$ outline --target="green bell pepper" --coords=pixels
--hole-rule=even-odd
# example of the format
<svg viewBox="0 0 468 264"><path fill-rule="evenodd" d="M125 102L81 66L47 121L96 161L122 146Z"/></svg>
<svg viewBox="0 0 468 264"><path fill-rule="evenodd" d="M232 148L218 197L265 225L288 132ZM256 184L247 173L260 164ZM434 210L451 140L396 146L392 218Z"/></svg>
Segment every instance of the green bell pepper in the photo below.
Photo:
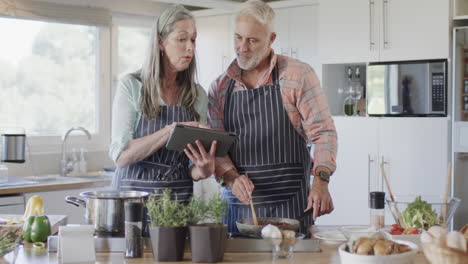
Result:
<svg viewBox="0 0 468 264"><path fill-rule="evenodd" d="M29 216L25 222L23 228L23 235L24 241L29 242L46 242L49 235L51 235L51 227L50 222L47 216L43 215L41 216Z"/></svg>

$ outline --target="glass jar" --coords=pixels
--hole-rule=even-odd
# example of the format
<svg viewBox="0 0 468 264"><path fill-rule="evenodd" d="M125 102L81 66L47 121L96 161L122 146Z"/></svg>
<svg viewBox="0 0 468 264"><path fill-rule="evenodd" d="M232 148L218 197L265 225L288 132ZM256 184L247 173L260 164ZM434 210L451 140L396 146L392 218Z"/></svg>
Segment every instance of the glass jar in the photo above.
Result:
<svg viewBox="0 0 468 264"><path fill-rule="evenodd" d="M349 96L345 98L344 103L344 112L346 116L353 116L355 113L355 100L351 97L353 96Z"/></svg>
<svg viewBox="0 0 468 264"><path fill-rule="evenodd" d="M380 229L384 228L385 216L385 192L370 192L370 225L371 227L376 229Z"/></svg>

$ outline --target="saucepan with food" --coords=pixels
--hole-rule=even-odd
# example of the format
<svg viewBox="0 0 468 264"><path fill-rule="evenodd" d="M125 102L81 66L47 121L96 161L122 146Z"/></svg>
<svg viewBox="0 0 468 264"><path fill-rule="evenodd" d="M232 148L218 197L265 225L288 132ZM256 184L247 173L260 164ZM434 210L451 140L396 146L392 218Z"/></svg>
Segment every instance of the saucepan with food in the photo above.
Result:
<svg viewBox="0 0 468 264"><path fill-rule="evenodd" d="M300 228L300 223L305 217L309 215L313 212L313 207L303 213L301 216L296 219L289 218L267 217L257 217L258 225L255 225L252 218L246 218L240 219L236 221L236 225L240 233L240 235L245 236L261 238L261 232L262 228L269 224L277 226L280 230L289 230L296 231Z"/></svg>

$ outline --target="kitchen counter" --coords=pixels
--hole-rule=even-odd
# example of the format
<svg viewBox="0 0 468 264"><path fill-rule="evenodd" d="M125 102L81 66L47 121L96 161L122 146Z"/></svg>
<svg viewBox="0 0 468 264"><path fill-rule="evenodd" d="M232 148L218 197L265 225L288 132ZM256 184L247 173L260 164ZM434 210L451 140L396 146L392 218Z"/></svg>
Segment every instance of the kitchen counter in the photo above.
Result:
<svg viewBox="0 0 468 264"><path fill-rule="evenodd" d="M55 175L53 176L46 176L28 177L24 177L24 180L28 182L23 185L8 186L4 186L0 187L0 195L15 194L19 193L42 192L58 190L71 189L78 189L92 187L97 187L110 186L111 181L111 177L105 176L93 177L95 176L71 177L63 177Z"/></svg>
<svg viewBox="0 0 468 264"><path fill-rule="evenodd" d="M260 264L273 263L278 264L285 263L316 263L320 264L341 263L337 249L339 244L327 244L323 243L320 245L322 252L318 253L294 253L294 260L279 259L274 262L270 253L226 253L224 257L224 263L256 263ZM59 263L56 253L48 253L46 249L40 249L34 248L29 244L19 247L16 263L29 263L34 264ZM150 253L145 253L143 258L125 259L123 253L96 253L97 263L156 263L153 259L153 255ZM416 264L425 264L429 263L422 253L418 253L413 263ZM5 256L1 263L13 263L14 255L14 251ZM183 262L162 262L165 263L172 263L177 264L192 263L190 256L190 254L185 254Z"/></svg>

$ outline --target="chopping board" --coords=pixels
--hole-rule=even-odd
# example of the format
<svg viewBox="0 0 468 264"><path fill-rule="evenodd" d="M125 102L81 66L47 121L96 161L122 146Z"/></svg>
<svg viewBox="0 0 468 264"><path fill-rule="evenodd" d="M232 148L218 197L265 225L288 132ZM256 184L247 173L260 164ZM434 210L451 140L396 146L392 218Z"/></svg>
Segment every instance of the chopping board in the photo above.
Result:
<svg viewBox="0 0 468 264"><path fill-rule="evenodd" d="M51 224L51 226L52 234L56 234L58 231L58 227L67 224L67 216L65 215L47 215ZM10 219L15 218L19 218L23 216L21 215L1 214L0 215L0 221L3 219L7 221Z"/></svg>

